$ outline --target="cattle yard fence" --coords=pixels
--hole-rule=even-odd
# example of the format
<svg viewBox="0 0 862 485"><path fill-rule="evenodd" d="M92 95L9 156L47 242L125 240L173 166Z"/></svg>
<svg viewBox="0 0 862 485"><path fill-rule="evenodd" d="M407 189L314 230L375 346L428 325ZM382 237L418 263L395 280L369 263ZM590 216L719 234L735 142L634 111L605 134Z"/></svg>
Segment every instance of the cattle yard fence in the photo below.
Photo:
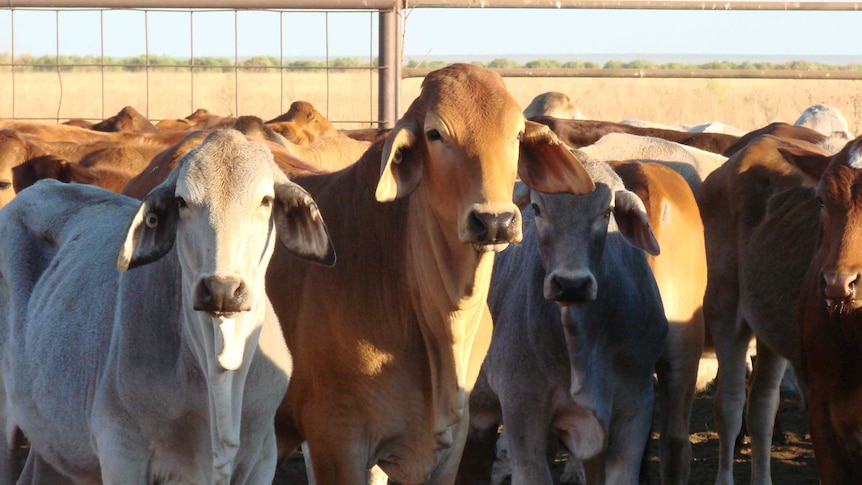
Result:
<svg viewBox="0 0 862 485"><path fill-rule="evenodd" d="M241 93L244 83L252 83L248 74L260 72L278 73L279 85L277 98L267 102L283 112L291 100L285 89L289 73L305 71L324 74L319 79L326 83L325 116L335 123L358 123L381 127L391 127L401 112L400 99L401 80L425 76L430 69L404 68L402 56L403 13L415 8L512 8L579 9L816 11L861 11L861 2L717 2L638 0L423 0L413 2L402 0L292 0L287 9L284 1L267 0L8 0L0 11L8 11L11 53L0 53L0 91L6 92L0 100L0 116L24 119L62 120L75 118L96 120L111 116L113 112L106 113L106 79L117 69L143 70L146 76L143 114L152 120L160 117L149 108L153 99L160 96L151 86L156 75L166 69L188 71L188 86L173 86L187 91L189 112L193 111L201 100L199 74L209 71L232 73L234 97L232 109L235 114L243 113ZM38 115L22 110L24 97L45 95L22 85L22 72L34 66L22 64L20 53L15 50L15 16L26 12L54 12L53 25L45 25L44 32L54 31L56 42L56 62L39 64L39 69L54 69L60 81L60 99L81 96L75 92L63 93L62 74L75 69L92 70L98 73L101 87L94 101L102 107L100 113L64 113L59 106L53 116ZM505 77L708 78L815 79L862 80L862 71L842 70L817 71L770 70L636 69L524 69L497 69ZM278 62L262 65L244 61L239 52L238 16L251 11L265 12L279 17L280 29ZM233 11L234 19L232 66L196 64L194 29L202 14L216 11ZM105 15L118 11L140 12L144 17L144 59L133 67L111 63L111 56L106 56ZM285 17L314 12L324 17L325 31L321 53L323 64L309 65L288 61L285 56L284 31ZM188 62L173 65L157 61L158 55L152 53L148 17L159 12L188 14L190 52ZM99 40L101 53L95 62L80 63L62 58L61 14L75 11L90 11L99 16ZM330 52L330 15L346 12L368 19L369 32L367 60L361 65L343 65ZM364 119L342 119L331 111L332 74L345 72L367 73L368 116Z"/></svg>

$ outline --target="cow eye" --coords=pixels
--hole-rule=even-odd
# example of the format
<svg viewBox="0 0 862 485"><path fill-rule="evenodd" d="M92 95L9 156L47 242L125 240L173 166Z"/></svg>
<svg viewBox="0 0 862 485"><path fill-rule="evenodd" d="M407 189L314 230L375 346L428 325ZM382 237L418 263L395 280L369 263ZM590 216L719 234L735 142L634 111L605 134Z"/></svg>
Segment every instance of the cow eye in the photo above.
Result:
<svg viewBox="0 0 862 485"><path fill-rule="evenodd" d="M272 207L274 201L273 197L269 196L264 196L261 202L261 207Z"/></svg>
<svg viewBox="0 0 862 485"><path fill-rule="evenodd" d="M177 196L176 198L175 196L175 204L176 202L178 209L182 209L187 207L187 204L185 200L181 197Z"/></svg>
<svg viewBox="0 0 862 485"><path fill-rule="evenodd" d="M825 205L822 199L821 199L818 195L817 200L820 210L825 209Z"/></svg>
<svg viewBox="0 0 862 485"><path fill-rule="evenodd" d="M438 130L436 129L431 129L426 132L426 138L431 141L440 141L442 140L442 136Z"/></svg>
<svg viewBox="0 0 862 485"><path fill-rule="evenodd" d="M538 217L542 215L541 211L538 205L534 203L531 203L531 207L534 212L535 216Z"/></svg>

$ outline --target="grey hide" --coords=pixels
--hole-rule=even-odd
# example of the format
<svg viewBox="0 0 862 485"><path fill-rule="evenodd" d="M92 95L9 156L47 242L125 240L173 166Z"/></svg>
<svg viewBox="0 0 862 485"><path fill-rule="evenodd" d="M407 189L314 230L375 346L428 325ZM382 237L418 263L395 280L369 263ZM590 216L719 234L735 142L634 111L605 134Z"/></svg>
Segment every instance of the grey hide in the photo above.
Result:
<svg viewBox="0 0 862 485"><path fill-rule="evenodd" d="M491 347L483 365L482 376L499 399L503 424L502 437L512 464L512 484L533 485L552 482L546 458L548 441L557 432L571 453L583 461L588 484L637 485L641 460L651 426L654 394L652 372L668 328L658 289L641 247L655 254L659 249L646 218L644 206L636 195L626 190L617 175L605 164L588 160L583 163L596 183L596 192L583 196L531 194L531 208L524 211L524 242L499 254L495 264L488 303L495 323Z"/></svg>
<svg viewBox="0 0 862 485"><path fill-rule="evenodd" d="M235 130L216 131L181 161L180 166L141 202L89 186L42 181L25 190L0 212L0 299L4 403L2 415L8 443L19 427L32 445L20 483L139 484L271 484L277 462L273 418L287 387L292 362L262 283L277 238L291 250L317 262L330 263L333 256L326 229L310 196L280 172L266 146L249 142ZM12 483L12 466L6 459L2 483Z"/></svg>

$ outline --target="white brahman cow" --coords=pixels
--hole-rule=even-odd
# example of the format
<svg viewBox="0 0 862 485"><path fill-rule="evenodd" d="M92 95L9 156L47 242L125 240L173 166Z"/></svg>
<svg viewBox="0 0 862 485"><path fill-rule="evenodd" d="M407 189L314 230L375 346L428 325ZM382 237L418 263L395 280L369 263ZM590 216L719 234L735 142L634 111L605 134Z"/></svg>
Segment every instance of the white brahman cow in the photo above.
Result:
<svg viewBox="0 0 862 485"><path fill-rule="evenodd" d="M211 133L143 202L86 185L42 181L24 191L0 215L0 306L2 313L3 422L8 437L19 428L32 444L20 483L81 483L263 484L272 482L276 464L274 414L286 390L292 363L275 315L264 290L264 273L277 240L300 257L327 264L335 261L326 228L310 195L283 175L266 146L246 140L238 131L226 130ZM8 449L4 448L4 484L14 481Z"/></svg>

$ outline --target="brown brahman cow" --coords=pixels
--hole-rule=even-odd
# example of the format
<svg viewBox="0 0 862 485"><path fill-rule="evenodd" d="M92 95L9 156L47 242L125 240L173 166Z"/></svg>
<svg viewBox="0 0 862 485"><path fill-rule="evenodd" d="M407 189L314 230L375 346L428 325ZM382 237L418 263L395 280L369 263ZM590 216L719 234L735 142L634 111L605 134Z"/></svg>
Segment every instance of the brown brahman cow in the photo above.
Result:
<svg viewBox="0 0 862 485"><path fill-rule="evenodd" d="M294 101L286 113L266 122L268 126L291 142L300 145L311 143L319 137L337 134L339 132L326 117L317 111L311 103L304 101Z"/></svg>
<svg viewBox="0 0 862 485"><path fill-rule="evenodd" d="M800 364L798 317L800 286L814 252L818 217L813 183L798 169L786 161L782 153L785 149L802 149L825 156L830 154L816 145L803 141L764 135L756 138L706 178L697 196L704 227L707 256L708 281L704 302L704 315L707 330L712 337L719 366L715 402L716 423L720 440L719 467L716 483L722 485L733 484L734 444L741 427L746 395L746 355L752 336L757 338L757 355L749 388L747 418L751 439L751 484L770 484L770 451L774 421L778 405L780 384L788 360L797 372Z"/></svg>
<svg viewBox="0 0 862 485"><path fill-rule="evenodd" d="M135 174L126 170L107 166L85 167L73 162L52 156L44 156L31 159L13 168L13 185L16 193L34 184L39 180L46 179L55 179L62 182L74 182L95 185L114 192L120 193L124 187Z"/></svg>
<svg viewBox="0 0 862 485"><path fill-rule="evenodd" d="M803 375L810 392L809 423L821 483L828 485L862 483L862 359L862 300L859 293L860 273L862 269L862 201L859 190L862 180L862 138L855 138L842 151L831 157L799 150L782 150L785 157L819 183L815 191L820 208L817 248L802 285L800 311Z"/></svg>
<svg viewBox="0 0 862 485"><path fill-rule="evenodd" d="M669 328L656 369L658 380L660 470L663 484L688 484L692 452L689 436L691 413L698 373L698 366L704 343L704 323L702 305L707 281L703 226L695 198L685 180L673 169L657 163L625 162L611 162L612 166L623 181L626 188L638 195L645 205L651 227L662 251L660 255L646 254L647 259L658 285Z"/></svg>
<svg viewBox="0 0 862 485"><path fill-rule="evenodd" d="M110 132L125 132L156 133L159 131L148 119L131 106L126 106L115 115L93 125L89 128L97 131Z"/></svg>
<svg viewBox="0 0 862 485"><path fill-rule="evenodd" d="M291 383L275 422L282 458L306 440L317 484L358 484L366 482L369 468L377 464L397 483L451 483L457 470L469 422L467 400L489 343L492 325L486 302L495 252L521 239L521 216L511 198L516 176L541 191L587 193L595 186L578 161L545 126L527 122L498 74L471 64L456 64L430 73L423 82L421 92L385 140L374 145L358 162L336 173L294 177L317 201L340 259L332 269L309 264L278 250L268 270L267 288L296 364Z"/></svg>

